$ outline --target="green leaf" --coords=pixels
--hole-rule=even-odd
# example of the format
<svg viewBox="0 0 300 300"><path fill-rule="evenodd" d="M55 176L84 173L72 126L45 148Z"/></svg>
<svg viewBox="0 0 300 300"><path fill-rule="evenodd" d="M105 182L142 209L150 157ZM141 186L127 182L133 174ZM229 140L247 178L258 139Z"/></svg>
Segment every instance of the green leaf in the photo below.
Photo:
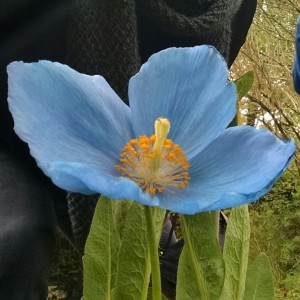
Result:
<svg viewBox="0 0 300 300"><path fill-rule="evenodd" d="M234 81L235 84L237 89L238 96L238 100L240 100L245 96L247 95L253 84L254 80L254 73L253 71L249 71L242 76Z"/></svg>
<svg viewBox="0 0 300 300"><path fill-rule="evenodd" d="M127 218L122 238L122 243L119 254L118 263L119 261L116 286L113 292L113 299L120 299L133 300L138 299L145 300L147 299L151 268L150 265L150 259L149 250L147 246L147 230L144 213L144 206L134 202L128 212ZM161 229L165 214L165 211L159 208L153 208L153 218L157 235L157 244L161 233Z"/></svg>
<svg viewBox="0 0 300 300"><path fill-rule="evenodd" d="M191 216L181 216L181 221L185 243L179 262L177 280L176 299L181 300L198 299L213 300L218 299L222 289L224 280L224 264L221 251L217 237L215 225L214 214L209 212L205 212Z"/></svg>
<svg viewBox="0 0 300 300"><path fill-rule="evenodd" d="M112 200L102 196L99 200L97 204L85 249L85 253L83 259L84 276L83 281L83 300L98 299L111 299L111 290L113 286L116 274L116 262L115 257L119 251L120 243L120 237L116 222L117 218L116 218L122 202Z"/></svg>
<svg viewBox="0 0 300 300"><path fill-rule="evenodd" d="M256 258L249 267L247 272L245 293L244 300L274 300L274 288L272 272L271 266L267 257L264 253L260 253Z"/></svg>
<svg viewBox="0 0 300 300"><path fill-rule="evenodd" d="M223 254L225 265L225 280L221 298L225 300L239 300L243 299L245 287L246 275L248 260L250 233L250 221L248 209L248 205L244 205L242 206L233 208L231 211L227 227L223 252Z"/></svg>
<svg viewBox="0 0 300 300"><path fill-rule="evenodd" d="M254 80L254 73L253 71L249 71L242 76L234 81L237 91L237 112L239 109L239 102L243 97L247 95L253 84ZM237 113L235 117L232 121L229 126L236 126L241 124L239 118L239 113Z"/></svg>

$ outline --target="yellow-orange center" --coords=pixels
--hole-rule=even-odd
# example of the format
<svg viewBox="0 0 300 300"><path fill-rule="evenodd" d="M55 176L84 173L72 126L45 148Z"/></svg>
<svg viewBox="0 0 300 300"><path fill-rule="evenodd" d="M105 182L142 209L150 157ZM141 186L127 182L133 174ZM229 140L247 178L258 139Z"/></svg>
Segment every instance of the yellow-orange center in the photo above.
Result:
<svg viewBox="0 0 300 300"><path fill-rule="evenodd" d="M173 143L172 140L166 138L170 128L170 122L166 119L160 118L155 121L155 134L149 137L145 136L140 136L139 138L130 140L125 146L121 152L120 157L120 163L116 167L120 172L121 176L127 177L135 182L140 186L142 190L147 191L152 197L156 194L165 190L175 193L177 189L181 189L187 187L189 184L190 177L188 172L189 164L184 152L178 145Z"/></svg>

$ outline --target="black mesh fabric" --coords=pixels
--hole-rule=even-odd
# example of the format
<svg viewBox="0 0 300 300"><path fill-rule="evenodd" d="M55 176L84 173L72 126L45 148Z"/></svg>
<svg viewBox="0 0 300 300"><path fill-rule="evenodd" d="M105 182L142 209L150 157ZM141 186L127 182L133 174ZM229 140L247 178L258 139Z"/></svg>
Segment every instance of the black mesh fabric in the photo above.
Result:
<svg viewBox="0 0 300 300"><path fill-rule="evenodd" d="M138 2L141 10L146 18L149 18L150 22L154 23L159 29L166 33L162 35L165 39L165 34L171 36L173 45L166 46L175 46L179 42L178 47L183 43L189 46L197 44L209 44L215 46L226 59L228 58L230 49L231 29L231 22L234 16L237 12L241 4L242 0L232 1L234 0L223 0L209 1L191 0L187 1L181 0L143 0ZM149 27L154 27L150 25Z"/></svg>
<svg viewBox="0 0 300 300"><path fill-rule="evenodd" d="M66 61L70 66L79 71L90 75L101 74L124 101L127 102L127 86L129 78L138 71L140 64L137 42L137 30L135 8L135 0L77 0L74 5L73 14L69 30L69 37L67 43L67 54Z"/></svg>
<svg viewBox="0 0 300 300"><path fill-rule="evenodd" d="M84 248L86 239L89 233L90 228L97 201L99 197L98 195L88 196L83 195L78 193L68 193L68 201L69 213L72 226L73 233L78 250L82 253L84 252Z"/></svg>
<svg viewBox="0 0 300 300"><path fill-rule="evenodd" d="M67 48L66 61L70 66L79 71L90 75L97 74L101 74L124 101L128 104L127 97L127 87L129 78L138 71L140 64L140 60L138 52L136 16L135 11L135 2L131 0L122 1L118 0L106 0L102 1L86 0L76 0L73 10L73 15L69 29L69 36L67 42ZM68 196L68 202L70 218L72 225L75 242L79 249L83 251L85 242L88 234L95 206L95 196L89 197L77 194L71 193Z"/></svg>

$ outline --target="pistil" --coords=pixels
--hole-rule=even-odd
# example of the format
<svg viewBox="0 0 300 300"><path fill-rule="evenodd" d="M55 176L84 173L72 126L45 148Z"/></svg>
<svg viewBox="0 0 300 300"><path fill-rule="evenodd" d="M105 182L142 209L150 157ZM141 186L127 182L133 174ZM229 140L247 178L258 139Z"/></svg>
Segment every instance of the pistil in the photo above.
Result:
<svg viewBox="0 0 300 300"><path fill-rule="evenodd" d="M164 144L167 136L170 130L170 123L168 119L164 118L158 118L155 122L155 133L156 139L152 149L153 159L153 172L157 171L160 165L160 161Z"/></svg>

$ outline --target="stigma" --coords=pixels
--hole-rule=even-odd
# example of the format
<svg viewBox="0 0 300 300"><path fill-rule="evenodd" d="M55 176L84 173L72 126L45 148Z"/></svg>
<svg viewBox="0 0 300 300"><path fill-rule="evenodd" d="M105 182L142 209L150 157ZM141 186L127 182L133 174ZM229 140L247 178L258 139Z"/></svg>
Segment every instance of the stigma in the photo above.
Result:
<svg viewBox="0 0 300 300"><path fill-rule="evenodd" d="M148 192L152 197L156 194L165 191L176 193L176 190L185 188L189 185L190 177L188 171L189 167L189 163L183 150L171 140L166 138L170 130L170 123L168 119L162 118L158 118L154 123L155 134L149 137L147 136L140 136L139 138L130 140L123 149L120 154L120 160L116 167L120 172L120 175L132 180L141 187L142 190Z"/></svg>

